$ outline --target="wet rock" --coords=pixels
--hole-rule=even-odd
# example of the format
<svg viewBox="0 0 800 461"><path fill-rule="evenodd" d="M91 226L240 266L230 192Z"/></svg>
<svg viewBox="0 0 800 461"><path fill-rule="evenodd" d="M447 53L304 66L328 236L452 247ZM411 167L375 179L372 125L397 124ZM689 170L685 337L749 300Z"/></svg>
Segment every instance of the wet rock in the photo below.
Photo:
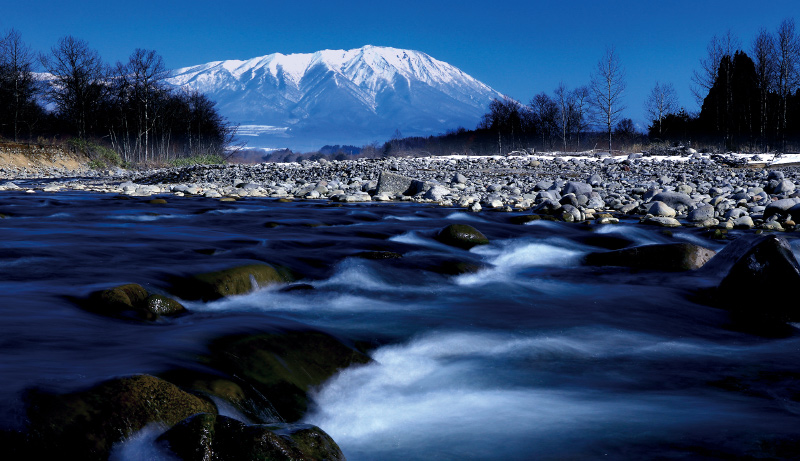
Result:
<svg viewBox="0 0 800 461"><path fill-rule="evenodd" d="M167 446L169 450L185 461L265 460L277 459L306 460L344 460L345 458L338 446L330 436L316 426L301 424L276 424L248 425L232 418L213 414L204 413L195 415L179 423L158 438L158 442Z"/></svg>
<svg viewBox="0 0 800 461"><path fill-rule="evenodd" d="M483 234L472 226L464 224L452 224L438 231L435 237L439 242L452 246L465 249L469 249L477 245L489 244L488 238Z"/></svg>
<svg viewBox="0 0 800 461"><path fill-rule="evenodd" d="M259 288L278 283L283 283L291 281L291 277L285 269L266 264L251 264L222 270L200 274L175 281L174 290L186 299L195 299L212 300L235 295L245 294Z"/></svg>
<svg viewBox="0 0 800 461"><path fill-rule="evenodd" d="M186 311L185 307L177 301L169 297L157 294L149 295L144 302L147 311L157 315L175 315Z"/></svg>
<svg viewBox="0 0 800 461"><path fill-rule="evenodd" d="M145 288L138 284L126 284L91 293L86 302L81 302L89 311L107 316L143 320L155 320L162 316L176 315L187 311L182 305L173 299L159 294L149 294Z"/></svg>
<svg viewBox="0 0 800 461"><path fill-rule="evenodd" d="M352 365L369 363L371 358L345 345L335 338L324 333L312 331L287 331L247 336L236 336L223 338L215 341L210 346L211 354L210 361L216 368L245 381L255 389L254 399L266 399L279 417L286 421L297 421L306 413L309 403L308 392L328 379L338 371Z"/></svg>
<svg viewBox="0 0 800 461"><path fill-rule="evenodd" d="M671 243L639 246L612 251L590 253L585 258L585 264L596 266L619 266L647 270L674 271L686 271L700 268L715 255L715 251L690 243Z"/></svg>
<svg viewBox="0 0 800 461"><path fill-rule="evenodd" d="M787 241L775 235L767 235L753 238L741 238L721 251L717 257L721 257L717 266L730 265L717 289L717 299L720 307L730 310L734 321L740 325L770 329L783 323L800 321L800 307L787 299L775 298L776 294L785 289L800 286L800 266L795 258Z"/></svg>
<svg viewBox="0 0 800 461"><path fill-rule="evenodd" d="M106 460L113 444L153 423L160 423L171 426L196 413L216 413L216 406L209 401L185 392L173 384L148 374L111 380L86 391L62 395L56 395L34 390L29 391L26 396L28 407L27 413L30 426L31 447L36 453L29 459L62 459L67 452L72 459L95 460Z"/></svg>
<svg viewBox="0 0 800 461"><path fill-rule="evenodd" d="M476 262L449 258L445 258L436 261L423 264L421 268L435 273L455 276L470 273L476 273L484 267Z"/></svg>

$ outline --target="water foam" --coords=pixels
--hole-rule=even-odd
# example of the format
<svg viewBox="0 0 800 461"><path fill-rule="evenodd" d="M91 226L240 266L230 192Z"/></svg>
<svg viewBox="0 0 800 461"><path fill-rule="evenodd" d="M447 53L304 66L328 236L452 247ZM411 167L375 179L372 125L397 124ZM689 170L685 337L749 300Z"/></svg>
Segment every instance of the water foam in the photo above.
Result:
<svg viewBox="0 0 800 461"><path fill-rule="evenodd" d="M518 335L462 332L429 334L405 344L385 347L373 353L374 363L343 371L313 395L315 406L304 422L320 426L336 440L349 459L423 459L439 456L447 458L478 459L502 457L520 459L547 452L550 447L563 455L570 439L590 444L601 441L611 433L638 432L643 424L656 433L666 427L699 423L694 407L704 404L708 420L726 416L732 409L684 396L597 393L590 386L560 390L526 383L506 381L504 369L516 368L520 356L537 357L560 363L578 358L596 358L598 354L635 353L655 338L635 335L620 335L609 343L604 342L605 335L596 335L587 341L582 339L584 331L563 337L526 337ZM536 375L535 367L524 373Z"/></svg>

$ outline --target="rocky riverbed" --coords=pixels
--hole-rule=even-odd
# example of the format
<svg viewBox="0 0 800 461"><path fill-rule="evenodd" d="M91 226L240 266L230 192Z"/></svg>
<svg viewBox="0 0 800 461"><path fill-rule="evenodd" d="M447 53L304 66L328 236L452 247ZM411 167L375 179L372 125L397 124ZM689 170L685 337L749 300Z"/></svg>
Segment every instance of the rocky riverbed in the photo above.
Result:
<svg viewBox="0 0 800 461"><path fill-rule="evenodd" d="M31 172L19 180L0 183L0 190L24 189L32 193L38 191L83 190L139 196L164 195L199 195L227 200L249 197L320 200L343 202L404 201L431 203L478 212L483 210L506 211L530 210L535 215L570 222L598 220L602 223L614 222L621 217L639 217L642 223L668 227L689 226L728 229L758 228L777 231L795 230L795 216L800 215L800 171L795 167L746 163L742 156L693 153L666 157L632 154L623 157L523 156L398 158L333 161L328 160L248 165L207 165L139 171L108 171L75 178L62 171L47 171L44 179Z"/></svg>
<svg viewBox="0 0 800 461"><path fill-rule="evenodd" d="M797 234L768 232L793 230L798 212L797 171L789 166L766 168L741 163L737 157L694 155L666 158L641 156L594 158L531 156L475 158L458 157L214 166L96 174L92 178L48 173L1 183L4 286L3 400L0 434L10 459L51 458L67 452L91 459L191 459L344 459L508 458L639 457L663 452L665 458L752 456L796 459L800 447L795 432L800 377L796 371L800 314L793 304L769 297L775 290L800 284ZM616 222L654 224L677 229L608 224Z"/></svg>

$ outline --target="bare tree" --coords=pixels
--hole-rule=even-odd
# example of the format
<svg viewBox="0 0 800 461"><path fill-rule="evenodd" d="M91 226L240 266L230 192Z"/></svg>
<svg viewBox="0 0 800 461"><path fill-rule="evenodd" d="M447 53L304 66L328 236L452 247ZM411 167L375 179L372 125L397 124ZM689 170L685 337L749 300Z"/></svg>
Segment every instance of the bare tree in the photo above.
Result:
<svg viewBox="0 0 800 461"><path fill-rule="evenodd" d="M563 146L563 150L567 151L567 142L570 134L573 128L574 107L573 94L567 90L566 86L561 82L554 92L554 100L558 108L557 123L559 134L562 140Z"/></svg>
<svg viewBox="0 0 800 461"><path fill-rule="evenodd" d="M59 111L73 122L80 138L85 139L88 131L91 127L91 117L102 99L105 87L106 68L97 51L91 49L85 41L77 39L71 36L67 36L60 39L52 49L49 55L42 55L40 59L43 66L51 75L52 79L48 92L51 101L55 103Z"/></svg>
<svg viewBox="0 0 800 461"><path fill-rule="evenodd" d="M150 134L154 128L158 109L156 102L163 90L164 81L169 77L169 72L164 64L162 57L152 50L137 49L130 55L127 65L117 64L118 78L124 82L130 98L136 106L138 131L137 136L137 145L144 153L143 161L150 161L152 156Z"/></svg>
<svg viewBox="0 0 800 461"><path fill-rule="evenodd" d="M741 45L739 40L729 29L723 37L713 36L707 47L708 56L700 61L701 69L694 71L692 79L695 85L692 87L692 91L697 101L698 105L702 105L703 101L717 79L720 65L723 57L727 55L733 57L736 51L740 49Z"/></svg>
<svg viewBox="0 0 800 461"><path fill-rule="evenodd" d="M596 109L594 120L597 124L604 127L608 134L608 148L611 152L612 144L612 131L614 126L618 122L625 107L622 103L622 96L626 87L624 70L614 48L610 47L606 51L604 55L597 64L596 72L591 81L590 88L592 94L591 103Z"/></svg>
<svg viewBox="0 0 800 461"><path fill-rule="evenodd" d="M675 113L678 105L678 101L676 91L671 83L661 84L657 81L645 103L645 109L651 120L657 123L659 136L662 135L662 123L664 119L668 114Z"/></svg>
<svg viewBox="0 0 800 461"><path fill-rule="evenodd" d="M22 124L26 120L30 125L30 108L35 105L36 83L32 71L33 67L34 55L30 48L24 44L18 31L11 29L4 37L0 38L0 105L7 107L9 121L15 142L18 140ZM25 120L27 111L29 119Z"/></svg>
<svg viewBox="0 0 800 461"><path fill-rule="evenodd" d="M581 133L588 129L589 109L590 92L587 86L581 86L572 91L572 96L574 103L574 129L576 136L576 151L580 149L580 137Z"/></svg>
<svg viewBox="0 0 800 461"><path fill-rule="evenodd" d="M553 147L553 135L557 129L558 106L546 93L542 92L534 97L529 105L537 126L542 138L542 146L543 150L547 146L552 149Z"/></svg>
<svg viewBox="0 0 800 461"><path fill-rule="evenodd" d="M759 110L761 114L760 121L759 132L762 139L766 138L766 133L769 120L769 93L774 90L776 83L776 58L775 39L766 29L762 28L753 43L752 50L752 55L756 72L757 83L759 91Z"/></svg>
<svg viewBox="0 0 800 461"><path fill-rule="evenodd" d="M777 31L776 48L777 90L781 103L780 120L779 124L783 146L785 149L785 134L787 126L787 105L788 99L800 82L800 36L796 33L794 19L787 19L782 22Z"/></svg>

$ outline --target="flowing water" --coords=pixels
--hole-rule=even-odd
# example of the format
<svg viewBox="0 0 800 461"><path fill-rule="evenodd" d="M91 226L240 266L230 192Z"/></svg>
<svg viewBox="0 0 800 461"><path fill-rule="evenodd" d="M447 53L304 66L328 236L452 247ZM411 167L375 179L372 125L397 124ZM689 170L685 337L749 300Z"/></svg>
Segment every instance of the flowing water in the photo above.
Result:
<svg viewBox="0 0 800 461"><path fill-rule="evenodd" d="M0 395L3 429L20 427L25 421L21 394L30 386L66 393L113 377L141 373L155 374L195 361L211 339L227 334L308 325L348 341L372 344L372 364L343 371L314 392L312 409L304 420L330 433L350 460L425 459L548 459L610 457L714 458L732 455L796 453L800 407L800 338L763 338L731 329L727 312L694 302L694 288L715 283L707 276L582 267L581 258L589 252L625 245L688 241L719 250L725 243L706 239L701 230L683 229L670 234L632 224L589 226L539 221L526 225L509 224L509 213L470 214L452 209L408 204L357 204L335 207L319 202L280 203L265 198L226 203L201 198L170 198L166 205L77 192L52 195L5 193L0 201L0 274ZM169 278L252 262L265 261L290 267L315 289L285 292L276 286L214 302L185 302L192 314L153 323L136 323L94 315L78 308L72 300L116 284L136 282L153 291L167 290ZM491 238L491 244L467 251L439 244L432 236L451 222L471 224ZM159 430L150 429L117 448L115 459L158 458L148 446ZM481 266L479 272L453 276L428 269L453 258ZM370 260L353 257L361 251L402 252L401 259ZM746 287L765 291L765 302L795 302L760 287Z"/></svg>

